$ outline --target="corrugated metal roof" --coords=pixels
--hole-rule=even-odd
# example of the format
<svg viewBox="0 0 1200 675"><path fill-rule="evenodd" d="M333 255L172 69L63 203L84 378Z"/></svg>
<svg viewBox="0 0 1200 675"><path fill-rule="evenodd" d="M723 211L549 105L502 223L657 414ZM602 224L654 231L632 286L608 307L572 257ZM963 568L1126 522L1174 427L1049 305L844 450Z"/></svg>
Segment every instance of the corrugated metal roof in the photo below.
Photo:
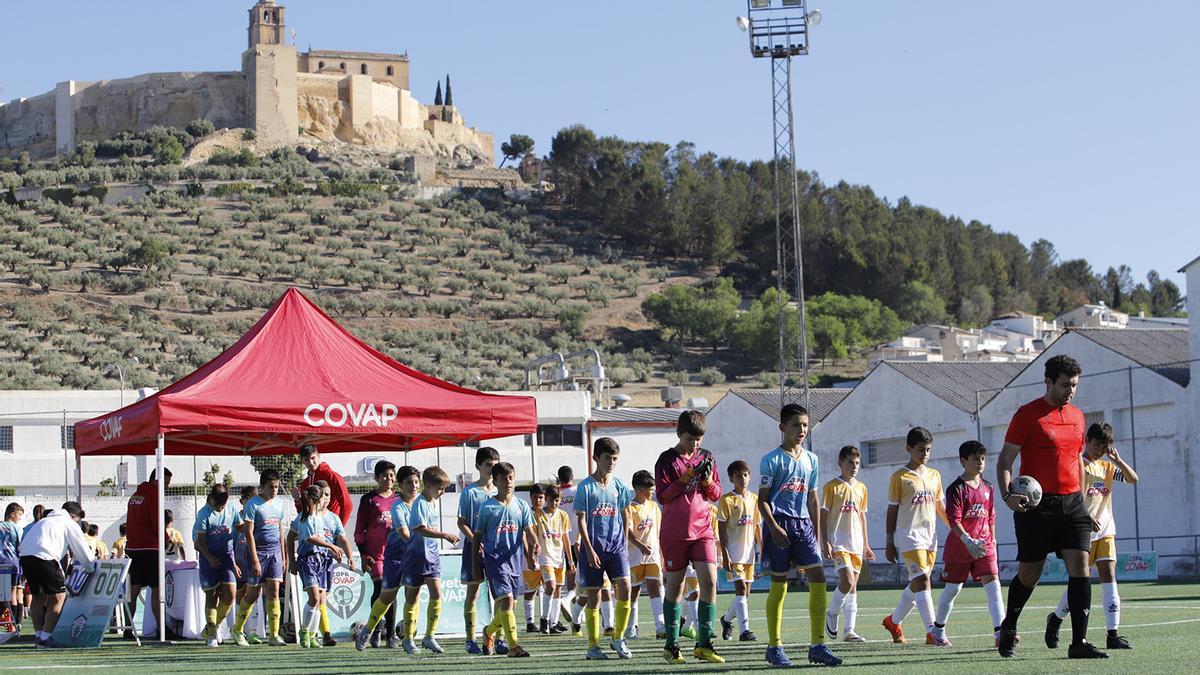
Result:
<svg viewBox="0 0 1200 675"><path fill-rule="evenodd" d="M1075 328L1071 331L1150 369L1178 384L1186 387L1190 379L1189 348L1189 330L1185 328L1146 328L1130 329Z"/></svg>
<svg viewBox="0 0 1200 675"><path fill-rule="evenodd" d="M815 424L825 418L852 390L839 388L811 388L809 392L809 411L810 423ZM777 390L731 390L730 393L746 401L773 419L778 419L781 408L781 393Z"/></svg>
<svg viewBox="0 0 1200 675"><path fill-rule="evenodd" d="M591 414L591 421L614 422L660 422L673 424L677 422L681 413L688 408L648 408L627 407L623 408L603 409L592 409ZM707 412L709 408L696 408L702 412Z"/></svg>
<svg viewBox="0 0 1200 675"><path fill-rule="evenodd" d="M924 362L884 361L885 364L964 412L975 413L977 404L980 408L993 398L1029 364L1010 362ZM975 397L978 390L978 403Z"/></svg>

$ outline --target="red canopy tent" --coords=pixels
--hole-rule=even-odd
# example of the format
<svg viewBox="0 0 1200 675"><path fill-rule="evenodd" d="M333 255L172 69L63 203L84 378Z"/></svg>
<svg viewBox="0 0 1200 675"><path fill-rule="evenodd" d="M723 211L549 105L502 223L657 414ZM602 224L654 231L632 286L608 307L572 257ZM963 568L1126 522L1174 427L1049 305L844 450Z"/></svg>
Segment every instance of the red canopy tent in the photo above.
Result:
<svg viewBox="0 0 1200 675"><path fill-rule="evenodd" d="M537 433L536 401L531 397L488 394L460 387L404 366L361 341L330 318L298 290L291 287L246 334L212 361L157 393L111 413L75 424L76 457L100 455L156 455L159 481L160 553L164 545L161 509L163 502L163 455L263 455L295 452L299 445L312 442L324 452L384 450L401 451L460 444L476 440ZM160 554L160 583L165 573Z"/></svg>

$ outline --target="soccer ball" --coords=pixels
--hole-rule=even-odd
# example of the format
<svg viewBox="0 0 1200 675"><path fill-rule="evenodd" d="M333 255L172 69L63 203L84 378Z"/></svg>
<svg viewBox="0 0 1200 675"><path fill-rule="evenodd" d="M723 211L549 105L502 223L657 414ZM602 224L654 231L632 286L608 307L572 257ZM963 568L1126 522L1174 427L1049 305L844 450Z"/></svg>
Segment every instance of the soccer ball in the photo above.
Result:
<svg viewBox="0 0 1200 675"><path fill-rule="evenodd" d="M1011 493L1024 496L1028 498L1027 507L1032 508L1036 507L1042 499L1043 491L1039 482L1031 476L1025 475L1020 475L1013 481Z"/></svg>

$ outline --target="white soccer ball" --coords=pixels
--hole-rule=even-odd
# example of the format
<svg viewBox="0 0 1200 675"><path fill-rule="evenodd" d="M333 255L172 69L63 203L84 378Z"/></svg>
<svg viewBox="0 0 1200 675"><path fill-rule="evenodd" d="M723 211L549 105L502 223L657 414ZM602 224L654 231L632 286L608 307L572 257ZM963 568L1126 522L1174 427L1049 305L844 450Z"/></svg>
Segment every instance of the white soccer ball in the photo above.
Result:
<svg viewBox="0 0 1200 675"><path fill-rule="evenodd" d="M1027 508L1035 508L1040 502L1043 495L1043 491L1039 482L1031 476L1027 475L1020 475L1013 481L1011 493L1024 496L1028 499Z"/></svg>

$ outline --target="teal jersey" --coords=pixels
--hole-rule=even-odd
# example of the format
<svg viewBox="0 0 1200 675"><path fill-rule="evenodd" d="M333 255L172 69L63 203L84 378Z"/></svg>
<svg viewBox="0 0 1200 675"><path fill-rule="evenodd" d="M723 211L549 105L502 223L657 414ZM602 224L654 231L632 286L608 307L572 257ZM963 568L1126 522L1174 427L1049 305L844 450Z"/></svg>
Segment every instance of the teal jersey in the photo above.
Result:
<svg viewBox="0 0 1200 675"><path fill-rule="evenodd" d="M430 562L440 557L439 543L436 538L426 536L416 530L423 526L435 530L439 530L439 518L434 504L422 495L418 495L411 506L411 510L408 523L411 536L409 543L409 554Z"/></svg>
<svg viewBox="0 0 1200 675"><path fill-rule="evenodd" d="M20 543L24 533L24 528L19 527L16 523L9 521L0 521L0 559L15 561L19 559L19 551Z"/></svg>
<svg viewBox="0 0 1200 675"><path fill-rule="evenodd" d="M578 484L573 505L574 514L585 514L585 522L588 536L594 549L599 553L616 553L626 550L626 532L624 509L632 502L633 492L619 479L610 475L607 485L602 485L590 476Z"/></svg>
<svg viewBox="0 0 1200 675"><path fill-rule="evenodd" d="M459 499L458 516L464 519L468 527L474 532L481 507L495 494L495 490L486 490L480 486L473 483L463 490Z"/></svg>
<svg viewBox="0 0 1200 675"><path fill-rule="evenodd" d="M761 488L769 488L769 501L773 514L797 518L810 518L806 502L810 491L819 489L818 476L818 457L810 451L804 449L796 459L791 456L781 448L777 447L762 458L760 464Z"/></svg>
<svg viewBox="0 0 1200 675"><path fill-rule="evenodd" d="M344 536L345 531L340 519L334 514L328 511L323 514L315 514L306 518L299 516L292 523L291 530L297 533L298 539L298 558L315 553L321 553L327 550L308 540L312 537L317 535L328 544L336 545L339 537Z"/></svg>
<svg viewBox="0 0 1200 675"><path fill-rule="evenodd" d="M205 545L209 552L215 555L228 554L232 556L237 530L243 521L240 512L235 508L228 505L223 509L219 511L206 504L197 514L192 531L193 542L201 533L205 533Z"/></svg>
<svg viewBox="0 0 1200 675"><path fill-rule="evenodd" d="M411 541L411 530L409 539L405 540L401 534L401 529L407 529L411 515L412 505L405 503L401 497L395 501L390 510L392 526L389 530L386 541L384 554L386 560L402 560L407 548ZM422 498L419 494L414 502Z"/></svg>
<svg viewBox="0 0 1200 675"><path fill-rule="evenodd" d="M525 530L533 525L533 518L530 506L524 501L513 496L506 505L493 498L486 501L480 510L475 532L482 537L482 558L490 569L513 575L519 574L523 568L521 555Z"/></svg>
<svg viewBox="0 0 1200 675"><path fill-rule="evenodd" d="M243 519L251 525L255 544L258 551L275 551L280 549L282 544L280 537L280 525L284 517L284 500L278 496L268 502L260 496L255 496L248 501L243 509Z"/></svg>

